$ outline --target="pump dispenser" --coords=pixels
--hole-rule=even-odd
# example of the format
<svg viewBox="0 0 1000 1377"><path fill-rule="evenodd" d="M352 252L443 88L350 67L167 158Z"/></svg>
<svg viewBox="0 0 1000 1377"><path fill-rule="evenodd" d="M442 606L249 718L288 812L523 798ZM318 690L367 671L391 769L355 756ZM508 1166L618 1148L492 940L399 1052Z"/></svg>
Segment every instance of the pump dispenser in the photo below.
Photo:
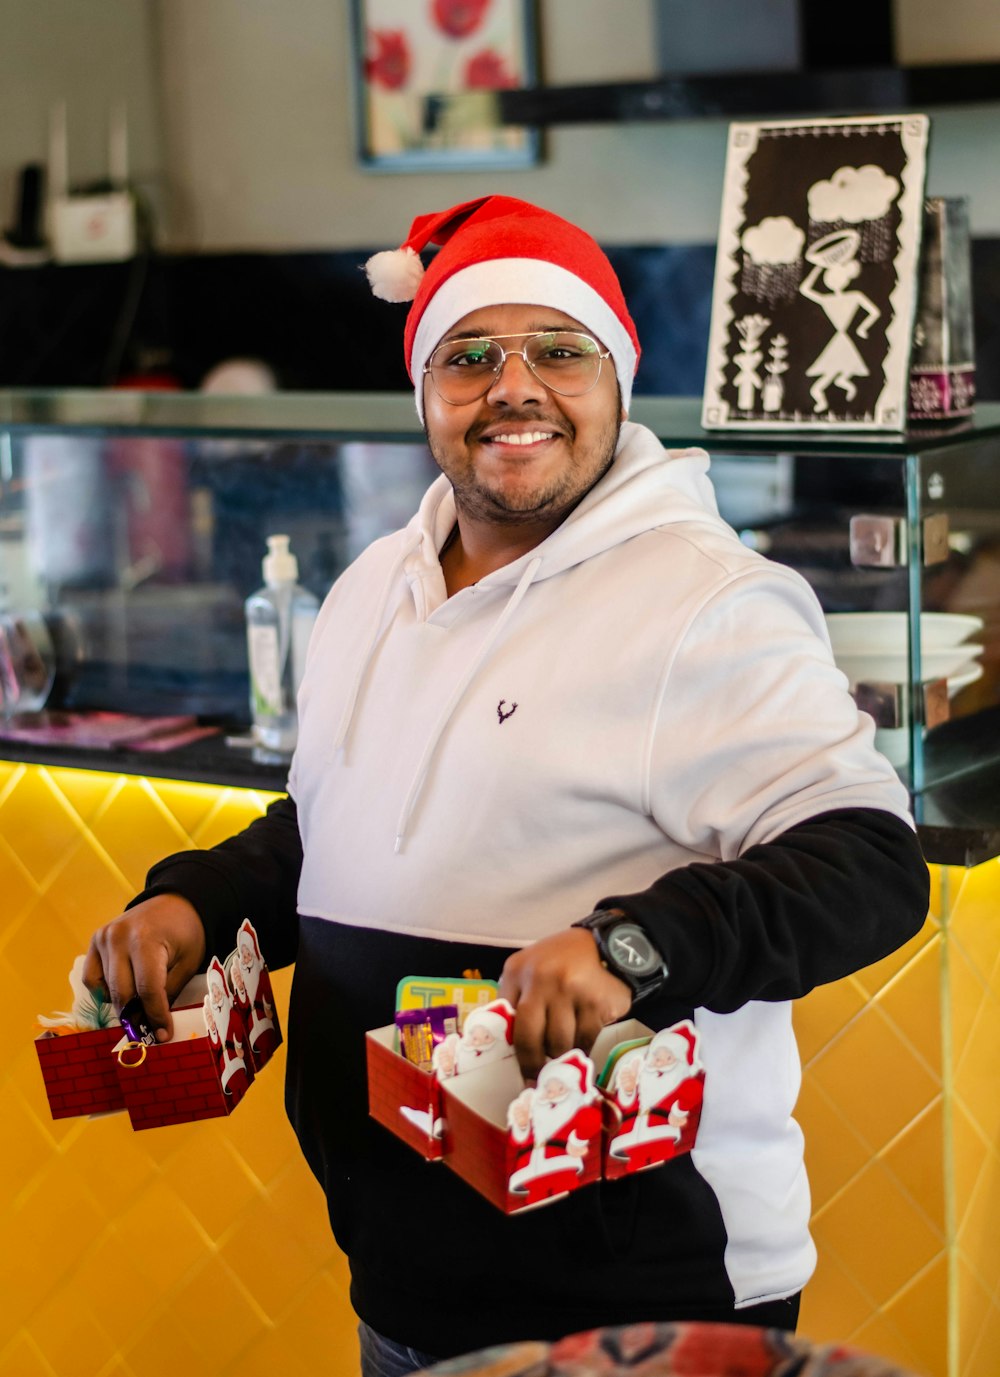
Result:
<svg viewBox="0 0 1000 1377"><path fill-rule="evenodd" d="M306 647L319 606L314 595L298 584L298 565L287 534L267 536L268 552L261 563L265 586L251 595L245 603L250 681L250 701L256 745L261 756L288 759L295 747L297 735L296 695L304 667Z"/></svg>

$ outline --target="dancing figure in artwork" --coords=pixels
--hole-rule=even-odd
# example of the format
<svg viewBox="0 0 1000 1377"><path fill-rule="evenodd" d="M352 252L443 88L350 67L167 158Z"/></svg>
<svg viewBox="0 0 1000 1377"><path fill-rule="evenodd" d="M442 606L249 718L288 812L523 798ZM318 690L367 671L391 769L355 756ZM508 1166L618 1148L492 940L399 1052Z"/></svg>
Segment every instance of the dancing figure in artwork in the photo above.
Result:
<svg viewBox="0 0 1000 1377"><path fill-rule="evenodd" d="M806 251L805 258L812 266L799 288L800 293L821 308L836 331L819 356L806 368L806 375L817 379L810 388L815 412L820 413L829 409L827 390L835 385L843 391L847 401L851 402L857 394L855 379L867 377L870 371L852 337L851 331L860 310L864 315L853 332L864 341L882 313L862 291L849 287L861 270L856 256L860 240L859 232L849 228L832 232L819 239Z"/></svg>

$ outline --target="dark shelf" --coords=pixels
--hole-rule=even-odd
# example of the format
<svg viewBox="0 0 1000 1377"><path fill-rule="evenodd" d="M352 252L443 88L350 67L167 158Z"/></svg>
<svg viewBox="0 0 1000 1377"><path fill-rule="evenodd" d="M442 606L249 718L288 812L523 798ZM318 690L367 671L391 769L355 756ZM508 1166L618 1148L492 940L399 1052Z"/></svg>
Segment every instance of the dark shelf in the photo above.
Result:
<svg viewBox="0 0 1000 1377"><path fill-rule="evenodd" d="M805 70L789 72L666 76L651 81L516 89L497 93L498 119L503 124L538 126L721 117L779 117L893 113L953 105L1000 102L1000 63L972 63L947 66L884 66Z"/></svg>

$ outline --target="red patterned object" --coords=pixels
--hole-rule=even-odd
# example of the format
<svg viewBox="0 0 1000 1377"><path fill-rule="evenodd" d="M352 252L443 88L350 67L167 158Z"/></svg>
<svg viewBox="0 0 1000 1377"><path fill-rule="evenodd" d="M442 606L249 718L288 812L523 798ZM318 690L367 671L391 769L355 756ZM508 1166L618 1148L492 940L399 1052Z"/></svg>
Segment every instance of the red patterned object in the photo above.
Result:
<svg viewBox="0 0 1000 1377"><path fill-rule="evenodd" d="M145 1047L124 1041L113 1057L124 1102L134 1130L138 1130L228 1115L240 1101L250 1081L244 1078L230 1080L231 1093L223 1090L219 1063L211 1047L199 1010L174 1010L175 1033L172 1042Z"/></svg>
<svg viewBox="0 0 1000 1377"><path fill-rule="evenodd" d="M43 1035L34 1039L52 1119L116 1111L124 1108L124 1102L111 1049L121 1039L122 1031L118 1026L51 1036Z"/></svg>
<svg viewBox="0 0 1000 1377"><path fill-rule="evenodd" d="M439 1160L444 1152L441 1131L441 1085L436 1076L410 1062L395 1050L395 1025L390 1025L366 1034L366 1048L370 1115L427 1160Z"/></svg>
<svg viewBox="0 0 1000 1377"><path fill-rule="evenodd" d="M473 33L481 24L492 0L434 0L432 12L434 21L438 28L451 38L462 39Z"/></svg>

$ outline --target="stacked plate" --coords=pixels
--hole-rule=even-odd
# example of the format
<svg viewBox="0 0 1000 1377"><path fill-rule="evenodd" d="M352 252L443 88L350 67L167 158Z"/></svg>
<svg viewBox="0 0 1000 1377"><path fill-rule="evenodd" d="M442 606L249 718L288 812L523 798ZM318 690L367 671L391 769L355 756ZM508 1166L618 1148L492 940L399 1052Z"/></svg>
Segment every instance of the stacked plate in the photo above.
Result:
<svg viewBox="0 0 1000 1377"><path fill-rule="evenodd" d="M835 661L853 685L882 683L903 684L909 682L908 614L901 612L829 613L826 618ZM967 639L982 630L983 619L972 615L926 612L920 615L921 677L924 682L947 678L950 697L976 680L984 673L978 661L984 647Z"/></svg>

